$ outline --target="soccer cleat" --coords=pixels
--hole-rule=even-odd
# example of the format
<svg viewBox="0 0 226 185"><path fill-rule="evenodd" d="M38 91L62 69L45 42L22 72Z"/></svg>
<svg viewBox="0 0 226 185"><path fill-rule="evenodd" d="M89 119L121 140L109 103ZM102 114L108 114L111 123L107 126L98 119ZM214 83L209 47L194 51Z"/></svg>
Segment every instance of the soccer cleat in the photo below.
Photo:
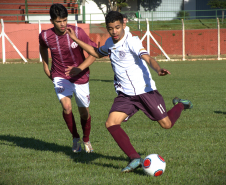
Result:
<svg viewBox="0 0 226 185"><path fill-rule="evenodd" d="M143 159L141 158L138 158L131 160L127 166L123 169L122 170L121 172L123 173L130 172L137 168L142 166Z"/></svg>
<svg viewBox="0 0 226 185"><path fill-rule="evenodd" d="M86 142L82 142L84 143L84 148L87 154L88 153L92 153L93 151L92 145L91 145L90 141Z"/></svg>
<svg viewBox="0 0 226 185"><path fill-rule="evenodd" d="M190 109L194 106L193 105L190 100L180 99L177 97L176 96L173 100L173 104L175 105L179 103L182 103L184 105L184 109Z"/></svg>
<svg viewBox="0 0 226 185"><path fill-rule="evenodd" d="M82 151L80 138L74 138L73 141L72 151L75 153L81 152Z"/></svg>

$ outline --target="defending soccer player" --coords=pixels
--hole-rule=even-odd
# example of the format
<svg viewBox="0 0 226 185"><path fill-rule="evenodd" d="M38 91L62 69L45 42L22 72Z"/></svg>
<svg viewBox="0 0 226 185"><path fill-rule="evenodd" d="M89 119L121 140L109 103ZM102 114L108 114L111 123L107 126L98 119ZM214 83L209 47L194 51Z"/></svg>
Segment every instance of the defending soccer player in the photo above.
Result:
<svg viewBox="0 0 226 185"><path fill-rule="evenodd" d="M127 32L130 32L130 28L126 25L128 21L128 18L126 14L123 14L123 23L125 24L125 28L123 29Z"/></svg>
<svg viewBox="0 0 226 185"><path fill-rule="evenodd" d="M39 36L40 50L41 55L43 60L43 67L46 74L53 82L56 94L62 106L63 110L63 117L71 133L73 138L73 142L72 151L76 153L82 151L81 144L82 141L84 144L85 151L89 153L94 152L89 139L91 127L91 117L89 111L90 98L89 83L89 68L84 66L83 62L86 61L90 65L95 61L95 57L90 55L86 60L83 53L83 49L76 43L71 39L67 33L67 27L69 27L75 32L77 37L84 42L95 47L97 45L91 41L84 31L84 30L76 26L67 25L67 18L68 14L67 10L63 5L59 4L53 4L50 8L50 14L51 20L50 20L54 27L50 29L42 31ZM72 111L72 104L71 99L74 94L80 116L80 119L83 132L83 138L81 142L80 135L77 131L76 125ZM52 62L51 70L49 70L48 61L48 48L51 52ZM73 76L65 76L65 69L73 71Z"/></svg>
<svg viewBox="0 0 226 185"><path fill-rule="evenodd" d="M172 128L176 121L180 116L182 111L185 109L191 109L193 105L189 100L183 100L175 97L173 100L174 107L167 112L163 98L157 89L148 67L147 64L160 76L164 76L171 73L168 70L161 68L157 62L150 56L142 45L141 41L136 37L132 37L130 33L124 31L125 24L123 24L123 17L121 13L114 11L110 11L105 18L107 29L111 37L107 39L104 46L102 46L98 49L87 44L78 39L74 33L73 29L69 28L68 27L67 32L74 41L90 54L97 58L109 55L114 73L114 83L115 89L118 95L115 99L106 122L106 127L123 152L129 157L130 161L128 165L121 172L129 172L141 166L142 162L141 158L132 145L128 136L120 126L123 121L126 121L139 110L142 110L148 118L159 123L162 128L168 129Z"/></svg>

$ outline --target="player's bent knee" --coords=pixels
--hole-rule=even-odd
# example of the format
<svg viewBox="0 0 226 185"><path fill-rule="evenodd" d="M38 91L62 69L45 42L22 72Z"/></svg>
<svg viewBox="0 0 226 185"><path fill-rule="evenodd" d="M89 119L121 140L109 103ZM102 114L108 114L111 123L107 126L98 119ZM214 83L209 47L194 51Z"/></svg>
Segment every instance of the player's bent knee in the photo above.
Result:
<svg viewBox="0 0 226 185"><path fill-rule="evenodd" d="M165 129L170 129L171 127L171 121L169 121L171 120L167 121L163 120L165 121L161 120L159 121L158 121L161 127Z"/></svg>
<svg viewBox="0 0 226 185"><path fill-rule="evenodd" d="M171 124L166 124L161 127L165 129L170 129L171 128Z"/></svg>

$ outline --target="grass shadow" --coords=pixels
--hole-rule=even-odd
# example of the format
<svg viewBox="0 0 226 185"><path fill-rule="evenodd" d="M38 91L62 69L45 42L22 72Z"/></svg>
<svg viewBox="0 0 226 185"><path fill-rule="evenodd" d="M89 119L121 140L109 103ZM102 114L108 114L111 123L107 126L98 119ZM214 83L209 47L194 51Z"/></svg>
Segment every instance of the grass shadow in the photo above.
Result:
<svg viewBox="0 0 226 185"><path fill-rule="evenodd" d="M226 112L220 111L214 111L214 113L219 114L226 114Z"/></svg>
<svg viewBox="0 0 226 185"><path fill-rule="evenodd" d="M199 22L204 26L207 28L211 28L209 26L205 24L199 19Z"/></svg>
<svg viewBox="0 0 226 185"><path fill-rule="evenodd" d="M14 144L0 144L3 145L15 146L20 147L26 149L31 149L41 151L47 151L56 152L54 153L62 152L68 156L72 159L77 163L82 163L86 164L91 163L102 166L107 167L115 168L116 169L120 168L119 166L115 166L111 164L106 164L94 162L93 161L98 158L103 158L109 160L113 160L126 161L127 159L123 157L117 157L106 155L101 154L94 152L90 154L88 153L83 152L85 151L78 153L74 153L71 151L71 147L59 145L55 143L49 143L44 141L38 140L40 139L22 137L9 135L0 135L0 140L10 142Z"/></svg>
<svg viewBox="0 0 226 185"><path fill-rule="evenodd" d="M107 82L112 82L113 83L115 81L111 80L107 80L95 79L91 79L88 81L94 81Z"/></svg>

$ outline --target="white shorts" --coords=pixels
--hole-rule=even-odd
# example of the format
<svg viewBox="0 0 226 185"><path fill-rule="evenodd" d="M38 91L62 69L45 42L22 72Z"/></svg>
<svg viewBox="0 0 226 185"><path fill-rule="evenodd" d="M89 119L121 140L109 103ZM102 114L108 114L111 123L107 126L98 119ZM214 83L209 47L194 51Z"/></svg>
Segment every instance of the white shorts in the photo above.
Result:
<svg viewBox="0 0 226 185"><path fill-rule="evenodd" d="M90 95L89 86L89 82L85 84L75 84L70 82L70 81L60 77L55 77L53 81L55 91L59 101L63 98L66 97L70 97L70 99L73 95L74 94L76 102L79 108L80 107L89 107L90 101Z"/></svg>

